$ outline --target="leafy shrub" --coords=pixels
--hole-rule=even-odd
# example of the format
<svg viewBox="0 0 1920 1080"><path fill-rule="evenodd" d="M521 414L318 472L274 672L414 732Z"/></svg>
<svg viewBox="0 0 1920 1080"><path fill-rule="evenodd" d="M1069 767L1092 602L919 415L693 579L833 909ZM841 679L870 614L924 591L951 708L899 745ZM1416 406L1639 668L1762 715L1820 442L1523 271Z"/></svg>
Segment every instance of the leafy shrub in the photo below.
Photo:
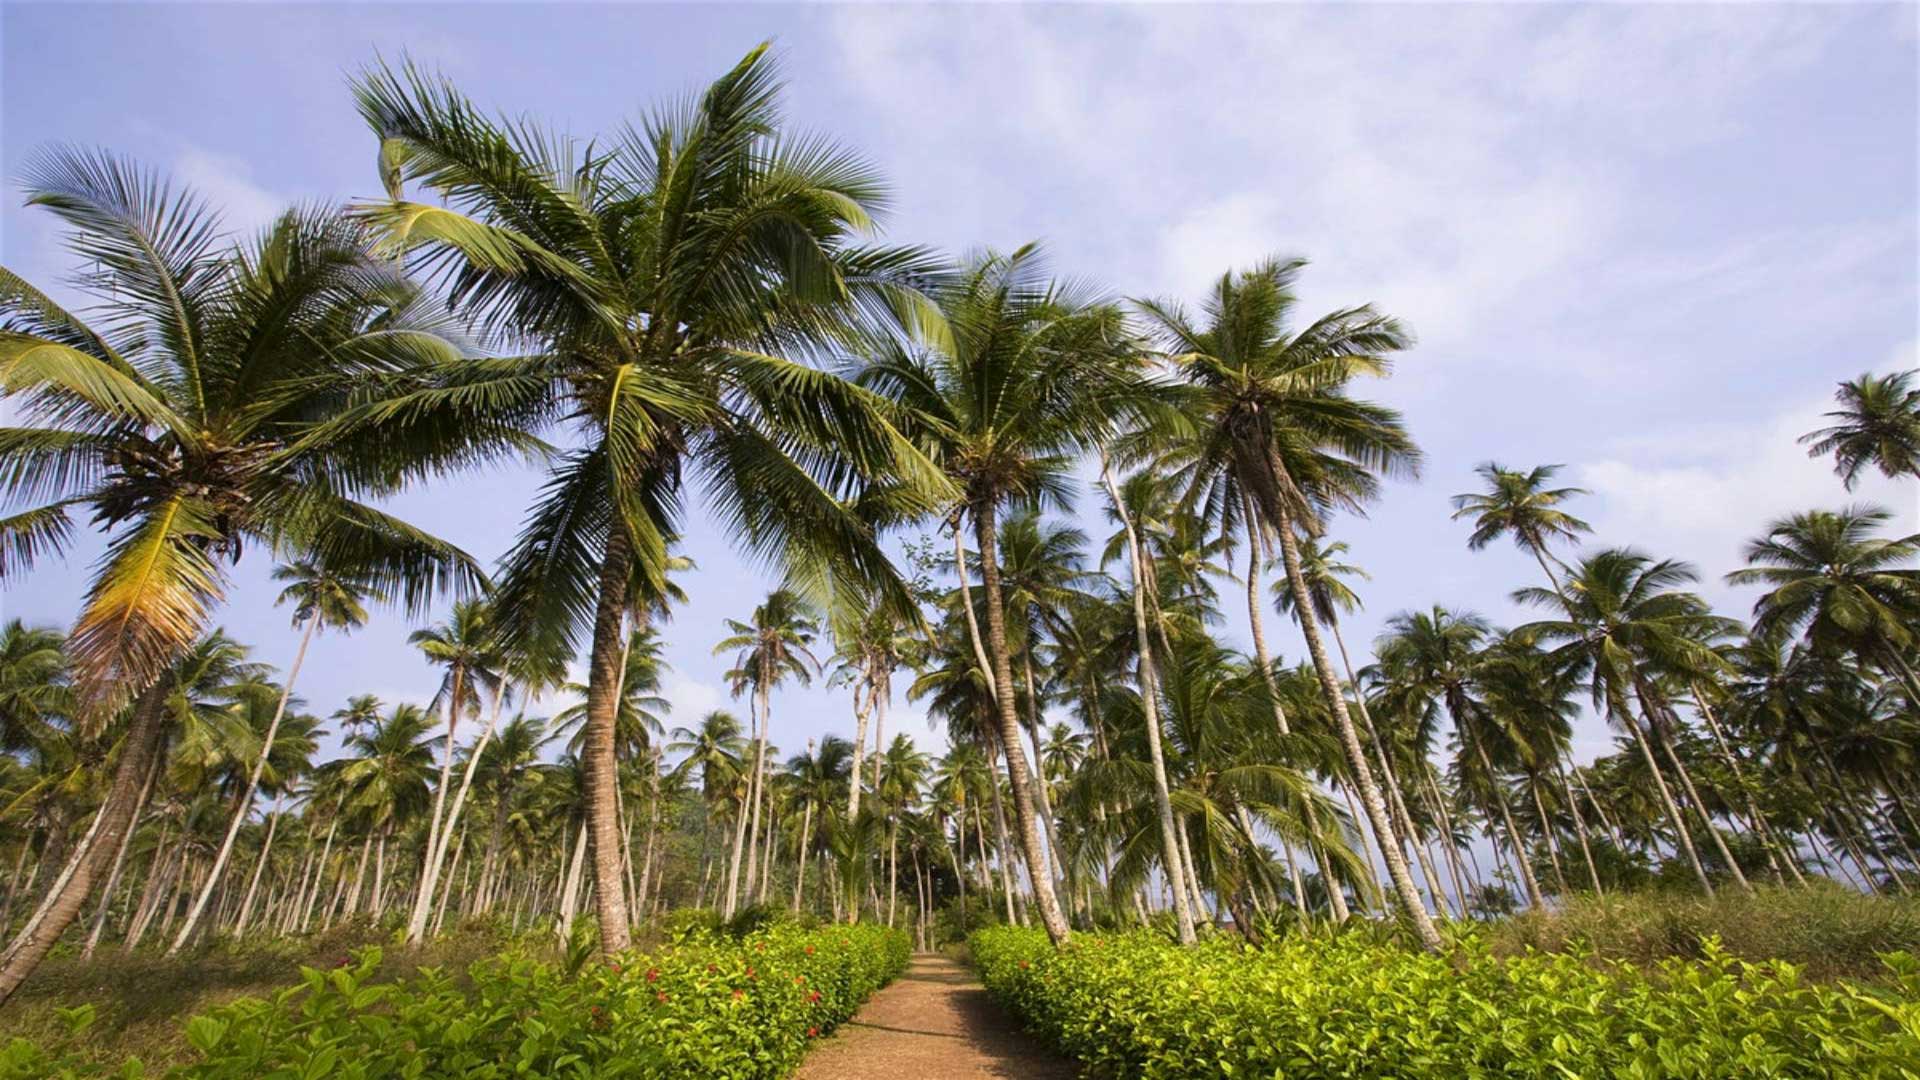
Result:
<svg viewBox="0 0 1920 1080"><path fill-rule="evenodd" d="M779 1077L795 1066L810 1041L827 1033L906 966L911 948L905 933L869 926L809 931L776 925L735 939L703 938L648 954L630 953L614 965L589 964L575 977L558 965L512 954L474 964L463 984L442 969L424 969L405 982L376 981L381 950L366 948L333 970L302 968L303 983L268 1000L244 999L189 1020L184 1033L199 1058L166 1074L179 1080L288 1080L323 1077L357 1080L408 1077L726 1078L733 1080ZM41 1076L100 1075L18 1039L0 1050L0 1080ZM142 1075L133 1063L115 1075Z"/></svg>
<svg viewBox="0 0 1920 1080"><path fill-rule="evenodd" d="M1891 1078L1920 1074L1920 963L1907 953L1888 954L1886 985L1802 985L1792 964L1734 961L1709 942L1700 961L1670 958L1647 970L1572 953L1499 958L1476 940L1443 957L1348 937L1294 938L1258 950L1220 936L1183 949L1154 934L1082 935L1058 951L1037 931L997 927L974 935L969 944L987 988L1039 1034L1103 1075L1149 1078L1248 1076L1300 1078L1536 1076L1658 1078L1772 1077Z"/></svg>

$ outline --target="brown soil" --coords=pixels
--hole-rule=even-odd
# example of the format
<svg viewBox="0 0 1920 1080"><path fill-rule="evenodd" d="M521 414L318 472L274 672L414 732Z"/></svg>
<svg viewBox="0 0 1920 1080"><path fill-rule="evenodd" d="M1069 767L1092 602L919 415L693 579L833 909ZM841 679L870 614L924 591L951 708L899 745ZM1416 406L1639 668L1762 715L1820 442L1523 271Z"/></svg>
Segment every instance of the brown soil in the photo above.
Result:
<svg viewBox="0 0 1920 1080"><path fill-rule="evenodd" d="M935 955L916 956L907 973L868 1002L856 1016L806 1058L795 1080L974 1080L978 1078L1018 1078L1022 1080L1070 1080L1079 1074L1071 1063L1051 1053L1019 1029L1017 1022L994 1004L969 970L951 959Z"/></svg>

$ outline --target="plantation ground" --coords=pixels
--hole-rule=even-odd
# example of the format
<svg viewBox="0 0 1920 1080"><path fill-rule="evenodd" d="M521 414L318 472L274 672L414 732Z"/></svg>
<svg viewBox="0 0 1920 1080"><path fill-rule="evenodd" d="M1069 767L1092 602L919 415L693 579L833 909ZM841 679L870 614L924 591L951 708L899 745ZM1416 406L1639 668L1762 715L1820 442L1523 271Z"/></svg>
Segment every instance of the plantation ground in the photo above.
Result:
<svg viewBox="0 0 1920 1080"><path fill-rule="evenodd" d="M1002 1077L1026 1080L1065 1080L1080 1075L1077 1067L1020 1030L1018 1023L993 1002L972 970L944 955L920 955L903 977L874 997L829 1043L812 1053L796 1075L796 1080L975 1080Z"/></svg>

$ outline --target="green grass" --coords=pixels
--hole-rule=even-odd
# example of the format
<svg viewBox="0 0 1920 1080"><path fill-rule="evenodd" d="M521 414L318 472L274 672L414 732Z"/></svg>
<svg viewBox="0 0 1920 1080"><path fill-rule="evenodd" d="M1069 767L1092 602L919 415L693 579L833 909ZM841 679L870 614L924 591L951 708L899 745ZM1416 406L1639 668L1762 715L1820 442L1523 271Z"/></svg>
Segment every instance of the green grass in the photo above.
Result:
<svg viewBox="0 0 1920 1080"><path fill-rule="evenodd" d="M1600 957L1648 966L1668 957L1701 958L1706 940L1714 937L1727 955L1751 962L1781 959L1801 967L1808 978L1823 980L1845 977L1872 979L1885 975L1879 954L1902 950L1920 954L1920 899L1877 898L1825 882L1812 888L1759 887L1753 896L1728 887L1712 899L1692 894L1651 892L1571 899L1552 912L1520 914L1488 925L1485 936L1493 953L1503 956L1582 949Z"/></svg>

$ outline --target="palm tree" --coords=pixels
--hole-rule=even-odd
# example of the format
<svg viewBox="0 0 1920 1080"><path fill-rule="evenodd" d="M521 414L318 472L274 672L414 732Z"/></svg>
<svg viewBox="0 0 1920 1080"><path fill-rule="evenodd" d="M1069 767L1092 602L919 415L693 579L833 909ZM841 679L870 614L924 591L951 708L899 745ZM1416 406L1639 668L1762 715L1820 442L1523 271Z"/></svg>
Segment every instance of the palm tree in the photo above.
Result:
<svg viewBox="0 0 1920 1080"><path fill-rule="evenodd" d="M1036 246L1028 245L1008 255L983 253L932 293L945 319L922 349L898 341L879 347L856 379L899 403L912 421L912 430L960 497L947 508L973 650L995 701L1000 744L1010 779L1020 839L1042 921L1052 941L1063 942L1070 932L1048 874L1038 821L1032 769L1021 744L1006 604L998 557L999 517L1004 506L1065 505L1074 455L1097 448L1125 410L1140 399L1143 383L1136 355L1128 346L1120 313L1074 285L1051 281ZM980 634L969 595L961 530L970 521L984 590L985 634Z"/></svg>
<svg viewBox="0 0 1920 1080"><path fill-rule="evenodd" d="M731 635L714 646L714 654L736 651L735 667L726 674L735 698L751 691L750 714L754 753L747 789L751 814L743 812L737 823L723 914L732 917L739 894L753 894L757 870L756 841L759 836L761 787L770 732L770 693L790 676L806 686L822 665L808 648L818 635L818 617L792 592L777 589L755 608L748 621L725 620ZM743 888L740 878L744 842L745 879Z"/></svg>
<svg viewBox="0 0 1920 1080"><path fill-rule="evenodd" d="M1511 760L1514 741L1486 700L1481 682L1481 651L1492 631L1484 619L1472 613L1455 613L1436 605L1430 612L1400 613L1388 621L1386 634L1374 646L1392 693L1406 696L1416 702L1437 704L1445 709L1463 750L1472 749L1478 772L1462 763L1461 772L1480 793L1489 821L1497 817L1503 822L1531 907L1543 907L1542 891L1532 872L1528 852L1517 828L1494 757Z"/></svg>
<svg viewBox="0 0 1920 1080"><path fill-rule="evenodd" d="M875 792L876 801L884 808L888 819L888 868L889 896L886 920L889 927L894 924L898 898L898 841L902 820L918 800L931 772L932 760L930 756L916 749L911 739L903 733L894 738L883 757L882 779Z"/></svg>
<svg viewBox="0 0 1920 1080"><path fill-rule="evenodd" d="M373 725L378 722L380 713L384 706L377 696L370 694L362 694L349 697L344 706L333 713L331 719L339 725L343 733L350 734L357 729Z"/></svg>
<svg viewBox="0 0 1920 1080"><path fill-rule="evenodd" d="M283 557L304 558L401 596L417 611L442 587L473 585L479 572L466 555L361 501L491 448L496 432L481 428L427 430L387 415L345 432L329 428L330 417L377 397L376 387L425 363L456 364L463 354L414 285L368 251L363 230L322 207L292 211L231 250L204 201L153 173L103 153L56 147L27 164L29 203L46 207L70 226L69 248L92 269L81 284L96 304L83 320L11 272L0 269L0 391L25 426L0 428L0 487L17 510L0 519L0 577L17 574L68 546L73 512L84 509L113 536L69 638L75 685L87 724L97 726L130 697L135 705L114 776L86 842L0 960L0 1002L11 995L77 914L133 821L134 802L164 742L163 673L204 631L227 583L222 567L252 541Z"/></svg>
<svg viewBox="0 0 1920 1080"><path fill-rule="evenodd" d="M72 707L63 634L51 627L29 627L16 617L0 628L0 753L28 749L53 726L70 717Z"/></svg>
<svg viewBox="0 0 1920 1080"><path fill-rule="evenodd" d="M278 700L257 757L213 863L167 955L176 955L192 936L200 918L217 887L241 827L252 811L254 798L271 753L296 680L313 636L322 624L347 631L363 626L368 615L363 604L369 590L353 579L328 572L307 560L274 568L273 579L288 583L279 596L278 604L293 604L295 625L303 626L295 657L279 690Z"/></svg>
<svg viewBox="0 0 1920 1080"><path fill-rule="evenodd" d="M1304 262L1270 260L1244 273L1222 275L1202 308L1207 323L1197 326L1176 303L1159 301L1141 304L1170 362L1189 388L1186 414L1197 419L1175 454L1190 480L1189 504L1205 508L1225 533L1239 520L1251 523L1255 548L1277 538L1306 646L1401 906L1427 949L1440 951L1442 939L1421 904L1403 855L1393 849L1391 824L1321 637L1300 563L1298 537L1319 535L1324 512L1336 507L1357 508L1374 491L1373 472L1412 473L1420 456L1394 410L1348 397L1345 387L1357 377L1387 375L1392 355L1409 347L1412 339L1397 321L1366 306L1335 311L1296 331L1287 324L1295 302L1292 284Z"/></svg>
<svg viewBox="0 0 1920 1080"><path fill-rule="evenodd" d="M1494 461L1478 465L1474 471L1486 481L1486 491L1452 496L1453 520L1471 516L1475 527L1467 542L1470 550L1480 550L1509 534L1516 544L1533 556L1553 588L1559 589L1559 581L1548 562L1550 558L1564 573L1567 567L1550 553L1550 545L1557 540L1575 540L1592 530L1588 523L1559 508L1574 497L1588 493L1583 489L1571 487L1551 488L1546 486L1563 466L1547 464L1522 471L1507 468Z"/></svg>
<svg viewBox="0 0 1920 1080"><path fill-rule="evenodd" d="M1729 621L1713 615L1703 599L1679 587L1698 579L1695 570L1684 562L1656 559L1629 549L1607 549L1581 559L1558 591L1529 587L1514 592L1515 601L1555 611L1559 618L1531 623L1515 629L1519 638L1563 642L1553 654L1556 661L1588 678L1594 704L1611 720L1627 728L1639 750L1677 841L1705 892L1714 891L1694 847L1693 839L1653 754L1657 742L1684 783L1684 770L1663 733L1660 712L1663 700L1654 682L1660 674L1671 673L1688 680L1716 670L1724 663L1710 643L1735 628ZM1644 731L1628 700L1636 698L1649 727ZM1736 878L1744 883L1730 855L1723 856ZM1709 833L1717 846L1725 847L1708 819Z"/></svg>
<svg viewBox="0 0 1920 1080"><path fill-rule="evenodd" d="M712 821L721 816L732 791L739 785L746 746L738 720L727 712L717 710L706 713L697 729L676 726L670 734L667 752L683 755L673 773L681 777L697 773L707 813L702 825L700 860L702 877L701 894L704 899Z"/></svg>
<svg viewBox="0 0 1920 1080"><path fill-rule="evenodd" d="M399 705L375 726L348 736L343 743L348 755L339 767L340 779L347 792L346 806L366 831L360 869L345 906L349 915L359 910L360 886L367 861L377 842L379 849L372 890L368 897L369 912L377 923L382 913L387 842L400 826L430 809L434 754L431 743L434 720L428 712L412 705Z"/></svg>
<svg viewBox="0 0 1920 1080"><path fill-rule="evenodd" d="M1887 477L1920 476L1920 388L1913 385L1917 372L1909 370L1882 376L1864 374L1853 380L1840 382L1834 396L1839 409L1823 414L1836 423L1804 435L1799 441L1809 445L1809 458L1833 454L1836 471L1849 491L1856 485L1861 471L1870 464Z"/></svg>
<svg viewBox="0 0 1920 1080"><path fill-rule="evenodd" d="M1899 680L1913 706L1920 709L1920 680L1910 662L1917 640L1913 628L1920 619L1920 571L1911 565L1920 552L1920 535L1887 539L1876 535L1894 516L1882 508L1856 506L1839 511L1808 511L1773 522L1765 536L1747 543L1744 554L1748 567L1726 575L1730 584L1768 586L1753 608L1755 634L1803 634L1809 647L1825 655L1850 654L1863 666L1880 668Z"/></svg>
<svg viewBox="0 0 1920 1080"><path fill-rule="evenodd" d="M866 754L866 736L871 722L874 733L873 786L878 787L880 751L883 743L887 713L891 701L893 673L917 650L916 639L905 633L910 624L897 611L856 593L844 590L836 593L827 619L836 645L834 681L851 685L854 697L856 736L852 745L851 775L861 778ZM847 791L847 821L858 819L863 784L852 782Z"/></svg>
<svg viewBox="0 0 1920 1080"><path fill-rule="evenodd" d="M807 753L789 758L785 768L790 781L787 792L789 818L798 813L802 825L797 840L796 876L791 907L797 914L801 909L805 890L806 868L815 850L816 818L821 822L825 832L831 834L837 827L834 817L844 787L858 775L853 770L854 745L839 736L827 735L817 746L809 739Z"/></svg>
<svg viewBox="0 0 1920 1080"><path fill-rule="evenodd" d="M505 869L501 862L502 849L514 800L522 780L539 761L541 753L559 736L542 720L521 714L500 728L495 738L477 750L478 780L487 796L493 800L494 816L485 850L480 877L482 894L474 907L478 912L490 910L495 889L490 885Z"/></svg>
<svg viewBox="0 0 1920 1080"><path fill-rule="evenodd" d="M455 604L448 622L411 633L408 640L432 663L446 669L430 708L445 708L447 719L437 781L423 854L420 884L410 916L407 941L416 944L424 934L431 909L445 845L451 837L451 824L445 811L455 753L456 729L462 708L480 709L483 688L491 699L490 715L497 717L506 683L500 668L504 658L494 623L494 608L483 600L467 600Z"/></svg>
<svg viewBox="0 0 1920 1080"><path fill-rule="evenodd" d="M763 44L698 97L589 147L521 120L491 121L446 81L378 68L356 80L361 113L379 138L390 200L360 208L394 251L418 249L443 274L460 310L532 349L529 355L462 367L407 398L410 407L449 426L515 429L564 423L569 445L499 575L498 599L508 640L557 634L571 641L590 626L587 720L582 754L601 938L607 956L628 946L613 740L624 611L649 608L664 586L670 544L682 531L684 479L697 480L721 521L753 551L822 593L829 579L868 586L904 611L911 604L853 499L872 480L886 480L893 506L923 509L944 485L888 420L882 401L792 357L815 353L861 316L915 306L907 282L934 265L922 251L865 245L885 190L862 160L824 140L781 138L777 67ZM434 191L441 203L404 199L408 179Z"/></svg>

